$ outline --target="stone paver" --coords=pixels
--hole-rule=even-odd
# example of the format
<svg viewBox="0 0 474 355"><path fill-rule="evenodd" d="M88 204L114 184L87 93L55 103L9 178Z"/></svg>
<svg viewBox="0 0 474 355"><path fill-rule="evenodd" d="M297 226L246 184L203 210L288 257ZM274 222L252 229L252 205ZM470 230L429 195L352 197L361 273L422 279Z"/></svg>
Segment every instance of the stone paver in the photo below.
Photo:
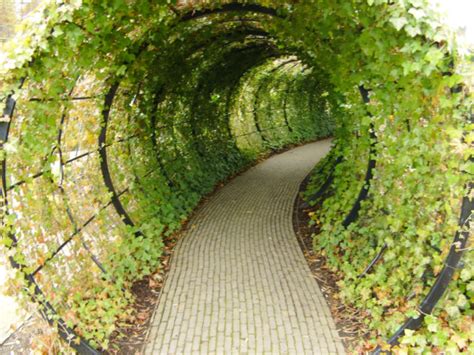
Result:
<svg viewBox="0 0 474 355"><path fill-rule="evenodd" d="M238 354L242 353L259 354L343 354L344 350L324 298L311 273L299 246L292 225L293 204L301 182L311 169L329 150L330 140L326 140L302 146L272 157L234 179L210 198L196 213L188 225L188 229L176 247L170 270L152 321L145 348L145 354L186 354L195 353Z"/></svg>

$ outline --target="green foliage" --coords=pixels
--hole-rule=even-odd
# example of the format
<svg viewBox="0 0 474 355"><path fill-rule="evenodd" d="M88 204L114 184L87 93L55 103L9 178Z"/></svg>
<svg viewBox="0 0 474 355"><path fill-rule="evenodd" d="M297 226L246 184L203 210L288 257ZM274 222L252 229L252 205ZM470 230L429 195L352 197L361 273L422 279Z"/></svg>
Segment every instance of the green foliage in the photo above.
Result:
<svg viewBox="0 0 474 355"><path fill-rule="evenodd" d="M423 0L311 1L295 2L262 0L254 3L275 7L280 18L256 13L224 13L182 22L169 1L85 1L53 2L23 30L24 35L6 45L8 52L0 58L3 96L14 90L18 104L2 154L6 158L9 207L2 230L5 245L12 247L9 232L18 237L14 256L27 274L46 264L35 276L50 303L66 321L95 346L107 348L108 337L119 323L128 320L132 282L157 270L162 248L162 237L177 231L202 197L220 181L244 168L262 153L291 144L335 134L333 151L317 170L306 195L311 195L325 179L339 156L343 160L334 167L331 196L324 201L318 218L323 230L314 240L315 248L325 253L331 266L342 274L341 299L365 310L372 316L367 321L373 332L372 340L388 337L417 306L440 271L457 226L460 203L472 164L467 161L472 154L472 126L465 123L471 100L465 92L449 93L462 80L459 75L445 76L457 54ZM452 352L472 350L472 253L467 253L465 270L457 274L448 294L432 316L426 318L423 330L403 337L399 348L428 351L447 349ZM362 187L368 159L371 124L377 137L375 170L368 199L363 203L359 219L345 230L341 225ZM101 113L110 109L105 146L115 196L103 183L98 141L104 123ZM356 278L385 243L388 247L381 261L362 279ZM104 106L106 94L113 84L119 83L111 108ZM112 203L119 200L133 224L127 225ZM357 87L370 89L370 105L363 104ZM211 6L199 1L191 9ZM65 241L67 245L45 264ZM26 78L21 89L17 89L21 78ZM91 254L103 263L97 266Z"/></svg>
<svg viewBox="0 0 474 355"><path fill-rule="evenodd" d="M276 76L267 75L271 69L290 59L287 53L279 49L274 41L264 42L247 32L262 31L261 25L247 28L237 22L214 25L201 20L180 23L166 2L124 1L86 1L69 3L52 3L46 6L38 28L38 22L24 28L23 35L8 45L12 49L2 58L3 96L14 90L17 105L3 153L6 158L8 210L2 232L4 245L14 247L15 257L25 274L33 273L47 300L70 327L96 347L107 350L110 333L132 317L130 288L134 282L156 271L159 266L163 245L162 239L178 230L204 195L212 191L217 183L241 170L271 149L314 139L331 134L334 122L327 107L318 99L307 95L318 96L318 77L295 61L283 66ZM105 149L113 191L105 186L101 165ZM108 91L118 84L111 106L106 105ZM114 207L118 201L123 206L126 216ZM19 241L14 245L9 237L11 232ZM256 87L259 87L259 101L254 101ZM103 112L110 112L106 123ZM18 88L21 78L25 78L24 84ZM33 288L27 287L26 293L33 293ZM99 146L99 135L105 140Z"/></svg>
<svg viewBox="0 0 474 355"><path fill-rule="evenodd" d="M424 1L397 2L371 1L344 6L327 1L317 1L315 16L322 20L315 25L323 31L309 31L314 37L306 36L302 46L306 52L316 47L324 48L323 38L329 38L333 44L334 56L325 58L321 49L314 54L339 91L344 93L344 112L334 154L344 159L334 169L330 197L325 200L319 213L311 217L322 224L322 232L314 237L315 249L325 254L331 267L343 277L340 285L342 299L368 312L372 317L366 321L372 330L371 342L391 336L408 316L416 316L418 306L433 284L442 267L458 227L461 201L470 175L462 173L469 170L472 145L469 138L473 127L468 124L469 110L473 100L464 92L450 94L450 90L462 80L458 75L446 76L451 62L456 59L456 54L449 46L433 14L429 14ZM447 293L432 315L426 318L421 331L405 333L398 350L433 352L443 350L454 353L472 351L472 320L473 298L468 286L472 281L472 252L467 252L463 271L457 273ZM358 220L346 229L340 225L354 203L363 183L369 157L369 124L374 125L377 140L375 158L377 162L368 199L363 202ZM311 196L319 187L327 174L323 163L316 169L305 196ZM381 259L366 276L357 278L385 244L387 248ZM357 91L359 84L370 90L370 104L366 107ZM302 21L300 27L297 21L287 33L298 33L307 23ZM301 7L302 12L309 11L310 4Z"/></svg>

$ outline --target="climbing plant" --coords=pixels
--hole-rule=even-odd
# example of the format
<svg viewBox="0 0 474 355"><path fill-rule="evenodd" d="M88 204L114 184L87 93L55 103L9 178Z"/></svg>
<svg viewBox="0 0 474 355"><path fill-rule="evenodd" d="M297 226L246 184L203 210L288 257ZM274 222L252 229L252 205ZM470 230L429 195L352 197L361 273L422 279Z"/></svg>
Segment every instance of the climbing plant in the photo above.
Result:
<svg viewBox="0 0 474 355"><path fill-rule="evenodd" d="M369 1L363 4L341 6L327 3L318 9L333 16L318 15L317 31L308 31L319 37L327 27L326 37L338 55L320 59L332 80L344 93L345 122L344 133L338 136L338 148L333 155L342 157L336 166L322 162L306 194L309 198L316 192L331 173L330 197L323 201L320 211L311 218L322 227L321 233L314 236L314 247L326 256L329 264L343 276L339 285L341 299L365 310L370 317L366 321L372 331L371 342L383 344L381 349L388 349L380 339L386 340L392 336L391 345L398 344L397 351L447 351L453 353L473 351L473 260L468 241L470 233L469 221L472 211L472 194L469 182L472 178L472 123L469 110L472 100L452 66L457 60L456 51L422 1L389 2ZM457 268L447 293L432 312L425 310L433 306L432 297L441 287L434 287L444 268ZM361 204L357 219L348 225L345 221L363 186L369 185L369 194ZM461 263L447 266L449 252L466 253ZM399 328L409 316L411 324L421 320L421 330ZM365 179L369 159L377 161L371 180ZM357 89L361 86L369 90L369 102L365 104ZM307 38L306 48L314 48L315 38ZM463 206L464 217L459 221L463 196L467 196ZM314 49L315 56L325 53ZM337 31L331 23L339 23ZM461 238L455 239L456 233L461 233ZM296 31L293 26L288 35Z"/></svg>
<svg viewBox="0 0 474 355"><path fill-rule="evenodd" d="M218 182L242 169L269 150L331 134L330 125L321 131L317 123L320 107L311 107L309 102L295 109L302 117L294 117L292 124L301 120L313 126L311 130L293 128L284 120L283 101L292 96L284 90L275 94L280 81L263 74L271 67L281 66L287 80L315 82L315 78L296 73L303 68L301 62L276 45L275 39L264 31L260 23L249 24L231 14L225 14L216 26L198 18L186 20L184 8L177 16L167 2L137 1L132 6L127 2L75 2L46 4L39 21L24 28L22 36L8 44L13 48L3 59L2 68L5 111L2 129L4 167L3 244L12 250L12 262L18 269L17 286L39 303L44 315L73 347L84 353L108 348L110 335L121 323L133 320L131 287L134 282L155 271L159 266L163 238L178 230L203 196L211 191ZM248 152L238 144L246 136L257 136L257 141L249 141ZM253 114L236 118L242 102ZM259 102L246 92L259 85ZM257 105L271 104L272 110Z"/></svg>
<svg viewBox="0 0 474 355"><path fill-rule="evenodd" d="M41 15L26 24L21 35L5 46L8 50L1 58L1 89L5 110L0 126L3 166L2 241L11 251L13 264L18 268L17 285L39 303L44 314L74 348L89 352L107 348L109 336L120 323L130 319L131 283L156 270L162 250L162 237L177 231L201 198L222 180L249 165L263 153L291 144L334 135L334 149L314 174L307 196L326 185L328 194L315 218L323 230L314 239L314 246L327 256L329 264L342 275L341 299L367 311L372 344L383 348L407 317L423 320L422 330L407 330L389 345L399 344L398 349L472 351L473 265L468 240L470 211L460 227L458 221L464 196L464 212L469 209L472 139L472 124L468 120L472 100L455 69L458 59L455 47L423 0L286 1L194 2L125 0L103 1L74 1L45 3ZM456 270L447 295L431 314L421 314L418 307L442 271L446 257L455 248L456 254L466 250L462 270ZM382 253L370 269L366 267L382 249Z"/></svg>

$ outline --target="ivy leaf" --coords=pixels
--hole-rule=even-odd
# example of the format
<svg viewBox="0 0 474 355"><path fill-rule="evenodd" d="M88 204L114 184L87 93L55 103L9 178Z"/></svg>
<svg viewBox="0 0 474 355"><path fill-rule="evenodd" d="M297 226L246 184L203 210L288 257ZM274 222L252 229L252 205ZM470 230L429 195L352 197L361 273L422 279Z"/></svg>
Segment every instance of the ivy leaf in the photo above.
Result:
<svg viewBox="0 0 474 355"><path fill-rule="evenodd" d="M446 306L446 311L451 318L455 318L460 315L460 313L459 309L456 305L452 305L447 307Z"/></svg>
<svg viewBox="0 0 474 355"><path fill-rule="evenodd" d="M474 163L473 163L469 161L462 165L462 170L471 175L474 175Z"/></svg>
<svg viewBox="0 0 474 355"><path fill-rule="evenodd" d="M116 72L117 75L120 76L124 75L127 70L127 66L125 65L121 65L123 66L120 66Z"/></svg>
<svg viewBox="0 0 474 355"><path fill-rule="evenodd" d="M429 49L425 56L425 60L426 60L431 64L437 67L444 57L444 53L440 50L434 47L433 47Z"/></svg>
<svg viewBox="0 0 474 355"><path fill-rule="evenodd" d="M473 292L474 292L474 281L472 281L468 283L467 287L466 287L468 291Z"/></svg>
<svg viewBox="0 0 474 355"><path fill-rule="evenodd" d="M420 28L416 25L407 25L405 28L406 32L412 37L414 37L421 34L421 32Z"/></svg>
<svg viewBox="0 0 474 355"><path fill-rule="evenodd" d="M52 34L54 37L58 37L62 35L64 33L60 26L55 26Z"/></svg>
<svg viewBox="0 0 474 355"><path fill-rule="evenodd" d="M424 10L415 8L411 8L408 12L414 16L416 20L420 20L422 18L426 16L426 14Z"/></svg>
<svg viewBox="0 0 474 355"><path fill-rule="evenodd" d="M397 30L400 31L407 23L408 25L408 20L404 17L398 17L396 18L391 18L390 21Z"/></svg>

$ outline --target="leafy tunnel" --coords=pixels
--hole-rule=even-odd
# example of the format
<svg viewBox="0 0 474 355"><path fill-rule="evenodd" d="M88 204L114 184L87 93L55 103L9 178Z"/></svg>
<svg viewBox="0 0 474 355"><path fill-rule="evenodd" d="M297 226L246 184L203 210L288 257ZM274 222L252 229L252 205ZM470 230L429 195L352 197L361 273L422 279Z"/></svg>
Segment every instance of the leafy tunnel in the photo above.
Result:
<svg viewBox="0 0 474 355"><path fill-rule="evenodd" d="M379 336L391 345L432 346L455 346L467 350L472 324L473 271L472 254L468 252L469 224L472 208L471 176L472 130L469 111L471 99L454 67L457 55L423 1L280 1L189 3L114 0L59 2L45 6L42 17L25 29L24 42L6 57L3 87L5 110L1 124L3 196L2 235L18 273L17 286L39 303L43 314L76 351L90 354L107 348L109 336L130 314L131 284L154 271L159 265L164 238L176 232L200 201L219 182L240 171L265 153L290 145L333 135L333 151L315 168L306 195L309 205L321 204L315 223L321 224L321 233L314 237L314 247L326 255L329 264L341 274L341 298L368 313L373 344ZM449 292L442 299L447 312L434 308L449 286ZM459 342L452 344L451 333L462 334ZM441 340L432 335L444 332Z"/></svg>

